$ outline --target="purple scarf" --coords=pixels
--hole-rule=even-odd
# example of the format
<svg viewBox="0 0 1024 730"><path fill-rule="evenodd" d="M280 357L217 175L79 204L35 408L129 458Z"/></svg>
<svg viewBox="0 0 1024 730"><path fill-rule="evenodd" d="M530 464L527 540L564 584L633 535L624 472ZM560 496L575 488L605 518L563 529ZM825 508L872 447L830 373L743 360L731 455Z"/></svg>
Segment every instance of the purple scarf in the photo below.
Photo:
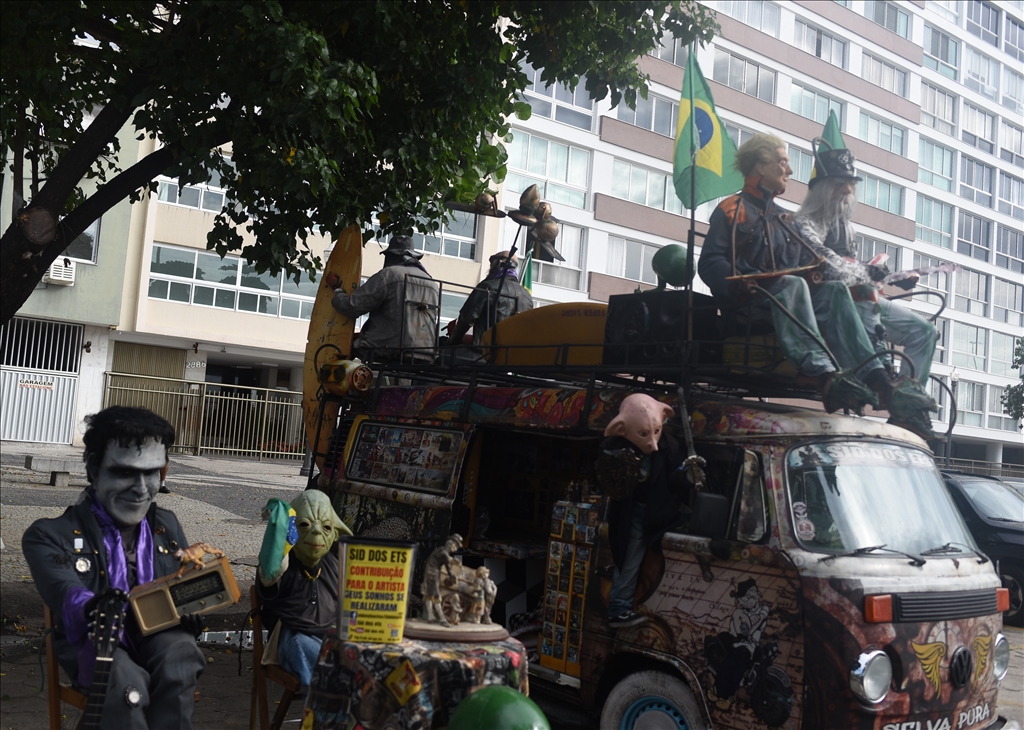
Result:
<svg viewBox="0 0 1024 730"><path fill-rule="evenodd" d="M74 586L66 592L62 611L67 638L71 644L77 648L79 673L76 682L86 688L91 685L95 664L95 651L88 637L88 618L85 614L84 606L95 594L83 586ZM94 495L90 493L89 506L102 531L107 558L107 576L110 586L128 592L131 588L128 579L127 563L120 531ZM153 539L147 518L142 519L136 546L136 586L153 580ZM122 642L126 639L122 629ZM92 569L99 570L98 563Z"/></svg>
<svg viewBox="0 0 1024 730"><path fill-rule="evenodd" d="M503 271L500 267L499 270L495 273L486 277L485 280L494 280L502 278ZM516 268L508 268L507 271L507 276L518 281L518 276Z"/></svg>

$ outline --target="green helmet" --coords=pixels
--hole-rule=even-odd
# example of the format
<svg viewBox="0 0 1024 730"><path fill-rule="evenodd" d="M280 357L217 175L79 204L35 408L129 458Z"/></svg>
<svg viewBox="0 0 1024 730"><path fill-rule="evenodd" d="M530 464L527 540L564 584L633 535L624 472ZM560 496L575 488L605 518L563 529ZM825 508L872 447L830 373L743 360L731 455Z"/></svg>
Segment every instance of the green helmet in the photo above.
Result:
<svg viewBox="0 0 1024 730"><path fill-rule="evenodd" d="M491 685L482 688L471 694L458 705L452 715L447 730L480 730L484 728L491 730L550 730L550 725L540 708L530 699L516 690L507 686Z"/></svg>
<svg viewBox="0 0 1024 730"><path fill-rule="evenodd" d="M651 261L651 267L658 277L658 288L663 289L666 282L675 287L681 287L688 284L687 273L687 252L685 248L676 244L667 244L656 252Z"/></svg>

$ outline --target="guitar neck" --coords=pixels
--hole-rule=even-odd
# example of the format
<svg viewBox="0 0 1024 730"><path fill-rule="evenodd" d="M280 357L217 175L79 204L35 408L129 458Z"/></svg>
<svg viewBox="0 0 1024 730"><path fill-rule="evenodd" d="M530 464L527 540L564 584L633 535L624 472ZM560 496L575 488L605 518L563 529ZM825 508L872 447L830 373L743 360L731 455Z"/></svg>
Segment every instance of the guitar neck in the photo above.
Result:
<svg viewBox="0 0 1024 730"><path fill-rule="evenodd" d="M113 660L109 657L97 657L93 678L93 682L89 693L88 700L81 727L84 730L102 730L101 719Z"/></svg>

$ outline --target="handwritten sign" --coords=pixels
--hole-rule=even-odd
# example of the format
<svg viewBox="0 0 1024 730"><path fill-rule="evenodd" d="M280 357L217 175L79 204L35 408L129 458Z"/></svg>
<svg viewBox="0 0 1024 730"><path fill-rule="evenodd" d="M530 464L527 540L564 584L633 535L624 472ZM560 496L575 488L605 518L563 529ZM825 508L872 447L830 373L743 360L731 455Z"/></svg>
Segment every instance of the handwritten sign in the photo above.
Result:
<svg viewBox="0 0 1024 730"><path fill-rule="evenodd" d="M342 639L371 643L399 643L402 639L410 584L413 571L414 547L412 543L389 541L362 541L341 543L342 578L339 584L339 604L341 612L338 623L339 634Z"/></svg>

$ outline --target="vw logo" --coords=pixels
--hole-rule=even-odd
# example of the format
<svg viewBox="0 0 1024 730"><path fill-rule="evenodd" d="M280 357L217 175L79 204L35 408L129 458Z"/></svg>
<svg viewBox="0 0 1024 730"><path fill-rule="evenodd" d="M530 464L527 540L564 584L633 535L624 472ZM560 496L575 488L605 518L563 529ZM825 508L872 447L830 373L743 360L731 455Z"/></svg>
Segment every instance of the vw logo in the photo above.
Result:
<svg viewBox="0 0 1024 730"><path fill-rule="evenodd" d="M950 680L954 687L958 689L967 685L970 680L972 669L972 658L970 653L966 647L960 647L954 653L950 661L950 665L949 672Z"/></svg>

